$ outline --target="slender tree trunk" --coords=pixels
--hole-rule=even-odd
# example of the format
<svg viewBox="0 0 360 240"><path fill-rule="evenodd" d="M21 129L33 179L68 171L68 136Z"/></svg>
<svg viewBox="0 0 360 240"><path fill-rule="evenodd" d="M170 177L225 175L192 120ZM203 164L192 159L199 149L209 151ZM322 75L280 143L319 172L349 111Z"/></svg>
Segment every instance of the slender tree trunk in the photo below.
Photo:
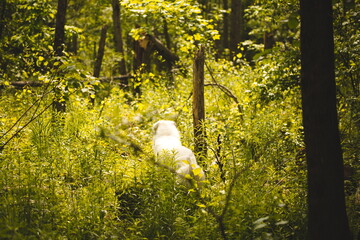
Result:
<svg viewBox="0 0 360 240"><path fill-rule="evenodd" d="M163 17L163 33L165 38L166 46L167 49L171 50L172 46L172 44L168 30L168 25L165 17ZM169 79L169 80L167 85L171 87L175 86L174 85L174 77L172 72L173 64L174 63L168 62L166 63L167 69L167 75ZM179 60L178 57L177 60Z"/></svg>
<svg viewBox="0 0 360 240"><path fill-rule="evenodd" d="M271 32L265 32L263 37L264 49L267 50L265 49L270 49L274 47L275 43L274 34Z"/></svg>
<svg viewBox="0 0 360 240"><path fill-rule="evenodd" d="M350 239L348 224L345 207L343 176L343 163L338 126L336 103L336 90L334 68L334 48L332 22L332 11L331 0L300 0L301 28L301 80L303 115L308 173L308 238L315 240L329 240Z"/></svg>
<svg viewBox="0 0 360 240"><path fill-rule="evenodd" d="M78 45L78 34L76 33L77 34L72 34L71 38L71 42L70 40L68 47L68 51L74 53L72 54L77 55Z"/></svg>
<svg viewBox="0 0 360 240"><path fill-rule="evenodd" d="M222 49L228 49L229 47L229 15L227 11L229 10L228 4L228 0L223 0L223 8L226 12L223 13L223 24L222 41Z"/></svg>
<svg viewBox="0 0 360 240"><path fill-rule="evenodd" d="M65 44L65 29L66 17L66 13L68 2L68 0L58 0L58 3L56 17L56 23L55 32L54 47L55 55L58 56L63 56L63 52ZM59 112L65 112L66 110L66 105L64 101L54 101L53 105L55 110Z"/></svg>
<svg viewBox="0 0 360 240"><path fill-rule="evenodd" d="M58 56L62 56L63 54L64 47L65 41L65 33L66 13L68 3L68 0L58 0L58 4L57 8L56 19L55 36L54 45L55 54Z"/></svg>
<svg viewBox="0 0 360 240"><path fill-rule="evenodd" d="M100 75L101 67L103 59L105 47L106 40L106 36L108 27L109 26L105 25L102 28L101 32L101 36L100 38L98 51L94 67L94 76L98 78Z"/></svg>
<svg viewBox="0 0 360 240"><path fill-rule="evenodd" d="M133 71L134 71L138 70L141 65L145 62L144 60L144 56L145 48L141 46L140 42L144 41L146 40L142 40L138 41L134 40L133 45L133 47L135 54L133 61ZM148 43L149 42L145 43L147 45Z"/></svg>
<svg viewBox="0 0 360 240"><path fill-rule="evenodd" d="M102 63L104 54L106 40L106 36L108 27L107 25L104 25L101 30L101 35L100 37L98 50L94 66L94 77L99 78L101 70ZM94 107L95 104L95 98L90 98L90 101Z"/></svg>
<svg viewBox="0 0 360 240"><path fill-rule="evenodd" d="M150 50L152 46L151 47L149 41L150 40L145 37L144 39L141 39L137 41L134 40L134 50L135 54L133 62L133 70L134 72L145 71L149 68L150 62ZM133 91L133 92L135 96L140 96L141 94L141 87L140 89L141 84L140 79L136 78L132 80L134 84Z"/></svg>
<svg viewBox="0 0 360 240"><path fill-rule="evenodd" d="M165 39L166 43L166 47L169 49L171 49L171 48L172 42L171 44L170 36L168 30L168 25L165 17L163 17L163 32Z"/></svg>
<svg viewBox="0 0 360 240"><path fill-rule="evenodd" d="M2 38L2 34L6 23L5 18L5 14L7 10L6 7L7 9L7 2L8 1L4 0L0 2L0 41Z"/></svg>
<svg viewBox="0 0 360 240"><path fill-rule="evenodd" d="M195 153L200 162L203 162L203 160L206 156L207 152L206 141L206 134L204 126L205 114L204 89L204 71L205 55L205 51L203 46L202 45L198 51L195 54L193 69L193 117L194 133Z"/></svg>
<svg viewBox="0 0 360 240"><path fill-rule="evenodd" d="M245 39L245 23L244 16L245 4L245 0L232 0L231 3L231 8L230 21L231 19L230 28L230 50L231 50L233 54L239 53L238 44Z"/></svg>
<svg viewBox="0 0 360 240"><path fill-rule="evenodd" d="M230 23L230 48L231 52L235 53L237 50L237 44L239 43L240 39L239 35L240 35L239 23L240 24L239 16L241 0L232 0L231 3L231 9L230 18L231 22Z"/></svg>
<svg viewBox="0 0 360 240"><path fill-rule="evenodd" d="M127 74L124 56L124 52L122 34L121 22L120 1L118 0L112 0L112 4L113 12L112 16L113 20L114 30L114 35L115 51L121 54L122 58L118 63L118 70L121 75L125 75ZM128 83L123 83L126 84Z"/></svg>

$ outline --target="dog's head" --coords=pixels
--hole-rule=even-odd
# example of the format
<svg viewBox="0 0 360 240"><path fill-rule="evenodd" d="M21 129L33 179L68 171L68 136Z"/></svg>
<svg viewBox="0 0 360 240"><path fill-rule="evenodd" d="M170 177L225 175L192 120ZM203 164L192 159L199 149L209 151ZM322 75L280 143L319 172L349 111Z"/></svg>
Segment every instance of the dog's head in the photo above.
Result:
<svg viewBox="0 0 360 240"><path fill-rule="evenodd" d="M154 136L169 136L180 137L180 134L178 130L174 121L166 120L161 120L157 122L153 125Z"/></svg>

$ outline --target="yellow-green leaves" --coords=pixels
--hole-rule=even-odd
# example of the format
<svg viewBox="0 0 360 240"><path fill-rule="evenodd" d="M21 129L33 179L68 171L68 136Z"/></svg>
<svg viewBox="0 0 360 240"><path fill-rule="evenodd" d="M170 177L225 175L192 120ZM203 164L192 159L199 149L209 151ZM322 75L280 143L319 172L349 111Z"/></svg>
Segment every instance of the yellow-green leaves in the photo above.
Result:
<svg viewBox="0 0 360 240"><path fill-rule="evenodd" d="M193 36L193 38L196 42L197 41L201 40L202 38L201 34L197 33Z"/></svg>
<svg viewBox="0 0 360 240"><path fill-rule="evenodd" d="M198 203L197 206L201 208L206 208L206 205L202 204L203 203Z"/></svg>
<svg viewBox="0 0 360 240"><path fill-rule="evenodd" d="M130 33L128 34L133 37L133 39L137 41L138 40L142 39L144 36L146 32L144 29L140 28L133 28L135 29L131 29Z"/></svg>
<svg viewBox="0 0 360 240"><path fill-rule="evenodd" d="M185 160L182 160L182 162L186 164L190 164L189 161Z"/></svg>
<svg viewBox="0 0 360 240"><path fill-rule="evenodd" d="M196 168L192 170L194 175L196 176L200 175L202 174L200 174L202 170L200 169L202 168Z"/></svg>
<svg viewBox="0 0 360 240"><path fill-rule="evenodd" d="M164 34L174 35L175 33L176 38L169 39L173 45L177 45L179 49L182 53L191 53L194 49L196 44L201 43L211 45L214 40L219 40L221 36L216 29L217 27L213 18L208 19L204 18L201 6L195 1L189 1L181 0L177 1L157 0L146 1L132 0L128 0L126 1L122 1L122 5L126 10L125 15L131 20L135 21L141 28L135 28L130 31L130 35L136 40L141 39L144 33L148 33L153 34L155 29L164 29L168 30Z"/></svg>
<svg viewBox="0 0 360 240"><path fill-rule="evenodd" d="M213 34L212 37L213 40L220 40L221 36L220 34L216 33L217 34Z"/></svg>

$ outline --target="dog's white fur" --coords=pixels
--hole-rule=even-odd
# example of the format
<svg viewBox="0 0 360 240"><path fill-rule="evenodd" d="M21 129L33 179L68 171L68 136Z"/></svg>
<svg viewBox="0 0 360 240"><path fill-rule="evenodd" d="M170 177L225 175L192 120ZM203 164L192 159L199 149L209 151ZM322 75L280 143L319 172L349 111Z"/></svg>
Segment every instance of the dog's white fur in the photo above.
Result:
<svg viewBox="0 0 360 240"><path fill-rule="evenodd" d="M154 124L153 128L154 132L153 145L153 149L158 161L159 161L165 164L164 159L168 159L169 157L173 156L173 160L175 164L177 174L184 177L189 175L190 176L197 181L202 181L205 179L205 175L202 169L197 163L194 153L188 148L182 146L180 139L180 134L176 126L175 122L167 120L160 120Z"/></svg>

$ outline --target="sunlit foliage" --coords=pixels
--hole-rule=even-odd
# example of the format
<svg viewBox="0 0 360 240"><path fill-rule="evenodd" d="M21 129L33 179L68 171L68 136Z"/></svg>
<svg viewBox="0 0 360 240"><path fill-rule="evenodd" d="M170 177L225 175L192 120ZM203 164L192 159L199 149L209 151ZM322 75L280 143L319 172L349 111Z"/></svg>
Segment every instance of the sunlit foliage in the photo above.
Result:
<svg viewBox="0 0 360 240"><path fill-rule="evenodd" d="M66 31L66 49L63 57L55 57L53 53L53 41L56 1L8 1L6 13L0 15L1 32L0 39L0 148L0 239L11 239L276 239L304 239L306 232L306 172L301 115L298 5L293 1L252 1L244 13L249 30L248 39L238 45L239 53L229 60L227 54L220 54L217 48L223 16L217 1L210 1L206 7L203 1L127 0L121 1L121 9L125 56L120 55L113 50L112 29L109 28L101 76L112 78L116 60L123 56L132 76L130 90L118 86L117 82L92 77L95 51L102 25L111 24L112 7L109 1L70 1ZM176 121L185 146L193 150L192 105L192 69L193 53L200 43L206 47L205 88L207 155L201 164L206 172L207 180L201 187L180 185L169 170L155 164L152 149L152 126L158 119L168 119ZM359 57L358 15L354 9L345 12L341 4L335 4L335 31L340 122L345 160L353 172L347 180L347 201L352 229L355 235L359 217L354 195L359 177L359 90L357 61ZM145 34L153 34L181 59L170 71L157 66L155 60L147 71L132 69L134 55L133 42L143 38ZM273 48L264 50L262 33L272 31L276 40ZM40 81L40 87L26 86L18 89L12 84L20 81ZM66 112L60 112L53 109L53 100L66 102ZM71 51L73 35L77 37L78 45L77 53ZM141 95L135 95L131 90L133 86L141 86ZM157 53L153 53L153 58L164 61Z"/></svg>

